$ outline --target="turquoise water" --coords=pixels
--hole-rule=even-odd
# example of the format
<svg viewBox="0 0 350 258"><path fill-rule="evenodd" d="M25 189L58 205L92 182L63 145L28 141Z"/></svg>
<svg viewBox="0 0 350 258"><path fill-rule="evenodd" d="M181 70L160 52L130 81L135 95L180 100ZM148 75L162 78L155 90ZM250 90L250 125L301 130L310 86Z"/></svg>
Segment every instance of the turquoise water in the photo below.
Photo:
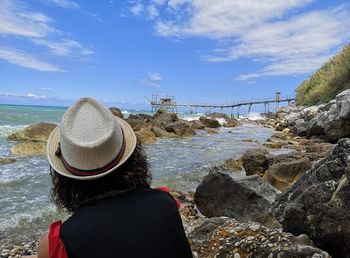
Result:
<svg viewBox="0 0 350 258"><path fill-rule="evenodd" d="M273 130L260 127L252 123L248 123L236 128L222 128L218 134L209 135L203 130L198 130L196 137L172 139L159 139L157 143L144 146L150 162L154 186L166 186L176 190L183 191L194 190L204 175L208 173L208 169L214 165L221 164L223 160L233 157L237 157L244 153L247 149L259 146L272 134ZM48 163L45 157L16 157L17 161L11 164L0 165L0 243L5 241L20 242L28 238L37 238L47 230L48 225L53 221L67 216L56 211L55 207L49 202L50 180L48 172ZM10 157L10 148L15 144L6 140L8 135L21 129L30 124L41 122L47 122L58 123L66 108L58 107L48 107L0 105L0 157ZM180 117L187 119L195 118L200 115L187 115L181 112ZM255 138L260 142L243 142L242 139ZM124 110L123 114L139 113L139 111L131 110ZM237 172L237 176L243 175Z"/></svg>

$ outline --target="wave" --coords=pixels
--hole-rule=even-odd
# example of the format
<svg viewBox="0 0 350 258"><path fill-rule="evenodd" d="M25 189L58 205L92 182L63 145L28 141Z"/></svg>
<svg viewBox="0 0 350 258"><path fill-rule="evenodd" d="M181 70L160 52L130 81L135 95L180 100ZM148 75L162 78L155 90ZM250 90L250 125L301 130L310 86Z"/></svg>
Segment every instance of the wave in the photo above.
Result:
<svg viewBox="0 0 350 258"><path fill-rule="evenodd" d="M29 125L0 125L0 137L6 137L13 133L14 133L23 129Z"/></svg>
<svg viewBox="0 0 350 258"><path fill-rule="evenodd" d="M255 112L252 112L248 113L248 114L244 116L240 116L240 119L246 119L254 121L259 120L261 120L265 118L259 113Z"/></svg>

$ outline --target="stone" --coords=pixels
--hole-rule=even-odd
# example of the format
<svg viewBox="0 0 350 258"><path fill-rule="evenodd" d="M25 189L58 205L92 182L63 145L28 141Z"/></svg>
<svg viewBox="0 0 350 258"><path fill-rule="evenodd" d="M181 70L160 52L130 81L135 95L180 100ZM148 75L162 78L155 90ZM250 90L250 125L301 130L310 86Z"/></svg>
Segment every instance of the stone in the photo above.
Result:
<svg viewBox="0 0 350 258"><path fill-rule="evenodd" d="M195 135L195 131L192 127L190 123L183 121L177 121L179 122L175 122L168 124L165 126L165 130L168 132L174 133L179 136L191 136Z"/></svg>
<svg viewBox="0 0 350 258"><path fill-rule="evenodd" d="M210 113L212 114L208 115L209 118L216 119L224 119L226 120L231 118L226 114L224 113L213 112L215 113Z"/></svg>
<svg viewBox="0 0 350 258"><path fill-rule="evenodd" d="M234 172L241 171L242 169L242 160L239 159L239 160L232 158L225 160L224 163L224 167L229 170Z"/></svg>
<svg viewBox="0 0 350 258"><path fill-rule="evenodd" d="M16 162L16 159L12 158L0 158L0 165L3 165L12 163Z"/></svg>
<svg viewBox="0 0 350 258"><path fill-rule="evenodd" d="M247 176L256 174L259 175L263 175L264 173L267 169L269 165L269 154L267 150L263 149L251 149L246 152L242 157L242 164L246 172Z"/></svg>
<svg viewBox="0 0 350 258"><path fill-rule="evenodd" d="M218 132L218 130L212 128L208 128L207 131L208 134L217 134Z"/></svg>
<svg viewBox="0 0 350 258"><path fill-rule="evenodd" d="M148 129L144 128L143 127L140 131L136 131L135 133L139 142L142 144L152 144L156 142L157 140L156 136L153 132Z"/></svg>
<svg viewBox="0 0 350 258"><path fill-rule="evenodd" d="M36 156L45 155L46 153L46 144L43 142L26 141L19 143L12 147L10 151L11 153L11 155L20 156Z"/></svg>
<svg viewBox="0 0 350 258"><path fill-rule="evenodd" d="M206 176L196 190L194 197L195 204L202 214L208 217L214 217L225 216L234 218L240 221L251 221L254 215L268 212L269 209L279 191L269 185L264 183L259 177L255 175L238 180L233 178L226 174L212 171Z"/></svg>
<svg viewBox="0 0 350 258"><path fill-rule="evenodd" d="M273 205L272 209L277 219L283 225L283 229L296 235L303 234L307 234L315 243L319 247L327 251L334 257L339 257L350 258L350 204L350 189L349 174L350 154L350 139L344 138L339 141L329 157L319 161L298 180L285 192L278 197Z"/></svg>
<svg viewBox="0 0 350 258"><path fill-rule="evenodd" d="M120 109L116 107L112 107L108 109L112 112L113 115L122 119L124 119L124 116Z"/></svg>
<svg viewBox="0 0 350 258"><path fill-rule="evenodd" d="M130 114L126 120L130 125L132 127L134 131L139 131L143 128L148 128L152 127L153 123L153 117L145 114Z"/></svg>
<svg viewBox="0 0 350 258"><path fill-rule="evenodd" d="M200 117L200 119L199 119L201 123L205 126L209 128L217 128L221 127L221 125L218 120L205 117Z"/></svg>
<svg viewBox="0 0 350 258"><path fill-rule="evenodd" d="M178 136L176 134L171 132L167 132L167 131L158 127L152 127L151 130L156 136L157 137L162 137L173 138Z"/></svg>
<svg viewBox="0 0 350 258"><path fill-rule="evenodd" d="M198 120L192 120L194 121L190 121L191 125L192 128L196 130L198 129L199 130L205 129L205 126Z"/></svg>
<svg viewBox="0 0 350 258"><path fill-rule="evenodd" d="M167 110L161 109L160 109L153 115L154 123L160 127L164 127L171 123L173 123L179 121L179 119L176 114Z"/></svg>
<svg viewBox="0 0 350 258"><path fill-rule="evenodd" d="M223 126L226 127L236 127L241 125L241 124L237 119L233 118L227 118L226 120L225 118L225 123L223 123Z"/></svg>
<svg viewBox="0 0 350 258"><path fill-rule="evenodd" d="M296 160L278 163L269 167L265 173L263 177L264 181L270 184L279 190L283 192L290 186L298 179L308 170L311 168L311 161L307 158L302 158Z"/></svg>
<svg viewBox="0 0 350 258"><path fill-rule="evenodd" d="M278 142L273 141L269 141L265 143L264 142L264 146L268 147L269 148L282 148L282 144Z"/></svg>
<svg viewBox="0 0 350 258"><path fill-rule="evenodd" d="M8 140L13 141L23 141L27 140L34 141L40 141L47 142L48 138L51 133L57 126L56 124L46 123L39 123L37 124L31 125L27 127L22 130L8 136Z"/></svg>

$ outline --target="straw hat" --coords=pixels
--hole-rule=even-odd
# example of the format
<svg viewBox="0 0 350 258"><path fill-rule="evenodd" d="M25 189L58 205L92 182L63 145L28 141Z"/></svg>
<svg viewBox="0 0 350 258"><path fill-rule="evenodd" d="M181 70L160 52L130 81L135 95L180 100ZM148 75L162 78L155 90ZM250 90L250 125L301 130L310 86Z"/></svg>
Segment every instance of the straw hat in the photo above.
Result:
<svg viewBox="0 0 350 258"><path fill-rule="evenodd" d="M47 145L47 156L50 164L56 172L64 176L80 180L89 180L99 178L112 172L122 165L130 156L133 152L135 148L137 140L134 132L128 123L122 119L114 116L106 107L94 100L89 98L81 98L66 111L62 117L60 125L54 129L49 137Z"/></svg>

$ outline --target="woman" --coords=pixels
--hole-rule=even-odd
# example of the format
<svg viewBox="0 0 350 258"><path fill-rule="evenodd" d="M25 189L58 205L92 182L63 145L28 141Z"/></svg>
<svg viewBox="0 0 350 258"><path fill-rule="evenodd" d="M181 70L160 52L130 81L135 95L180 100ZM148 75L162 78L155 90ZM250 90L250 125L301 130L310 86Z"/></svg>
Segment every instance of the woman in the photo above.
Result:
<svg viewBox="0 0 350 258"><path fill-rule="evenodd" d="M72 214L68 220L51 224L48 235L41 240L38 250L38 258L61 258L65 257L74 258L87 257L120 258L148 257L157 258L189 258L193 256L186 238L175 200L166 191L150 188L151 177L148 170L148 163L144 152L137 142L135 134L129 124L120 118L114 117L108 109L94 100L84 97L67 110L63 116L60 125L50 135L47 146L47 155L51 168L51 174L53 186L51 193L52 200L59 208L64 209Z"/></svg>

